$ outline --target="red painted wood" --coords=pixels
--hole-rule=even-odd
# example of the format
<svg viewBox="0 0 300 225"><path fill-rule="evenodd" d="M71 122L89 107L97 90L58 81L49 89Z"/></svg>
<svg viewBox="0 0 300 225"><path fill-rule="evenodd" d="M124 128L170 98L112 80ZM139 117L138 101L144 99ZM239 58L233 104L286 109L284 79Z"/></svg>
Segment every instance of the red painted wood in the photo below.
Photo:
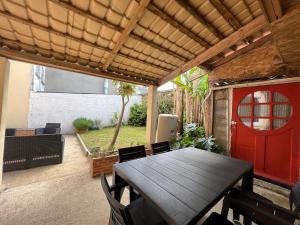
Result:
<svg viewBox="0 0 300 225"><path fill-rule="evenodd" d="M233 157L253 162L254 164L254 172L259 175L267 178L286 183L290 185L295 183L299 179L300 155L300 83L294 83L290 84L286 84L267 86L263 86L244 88L234 89L233 94L232 116L232 120L238 123L231 125L232 136L231 143L231 153ZM292 108L292 112L287 124L280 128L267 131L260 131L244 125L238 115L238 107L242 99L247 95L255 92L257 91L262 91L279 92L287 97ZM253 122L255 118L253 109L250 117ZM276 103L272 102L272 97L271 96L269 105L271 107ZM276 119L271 114L269 118L272 119ZM253 103L242 105L255 105ZM273 113L271 109L269 113ZM254 95L252 94L252 101Z"/></svg>

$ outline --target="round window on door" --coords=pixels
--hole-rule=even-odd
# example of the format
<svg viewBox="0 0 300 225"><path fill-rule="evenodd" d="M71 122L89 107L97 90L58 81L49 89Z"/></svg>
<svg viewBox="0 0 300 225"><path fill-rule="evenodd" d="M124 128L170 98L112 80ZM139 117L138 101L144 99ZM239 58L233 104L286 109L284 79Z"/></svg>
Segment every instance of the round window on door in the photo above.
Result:
<svg viewBox="0 0 300 225"><path fill-rule="evenodd" d="M273 130L278 129L286 125L291 116L292 111L292 107L287 97L282 94L278 92L266 91L256 91L244 97L240 103L238 107L238 115L242 123L246 126L252 128L256 130Z"/></svg>

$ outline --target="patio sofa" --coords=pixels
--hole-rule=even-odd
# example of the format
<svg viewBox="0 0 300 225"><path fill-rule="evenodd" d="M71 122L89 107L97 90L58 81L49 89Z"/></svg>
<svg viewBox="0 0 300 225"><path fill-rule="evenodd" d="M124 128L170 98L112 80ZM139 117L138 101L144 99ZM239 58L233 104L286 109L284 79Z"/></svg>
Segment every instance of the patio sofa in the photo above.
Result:
<svg viewBox="0 0 300 225"><path fill-rule="evenodd" d="M41 134L43 135L27 136L6 136L5 138L4 155L3 172L16 170L25 169L47 165L53 164L57 164L62 163L63 158L64 146L64 137L60 134Z"/></svg>

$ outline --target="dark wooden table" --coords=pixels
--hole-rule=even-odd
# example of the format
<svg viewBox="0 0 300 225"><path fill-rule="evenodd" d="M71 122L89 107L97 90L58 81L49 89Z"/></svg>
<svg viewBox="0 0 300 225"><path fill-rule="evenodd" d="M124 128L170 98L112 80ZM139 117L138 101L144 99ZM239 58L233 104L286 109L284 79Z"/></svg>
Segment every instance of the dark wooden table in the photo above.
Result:
<svg viewBox="0 0 300 225"><path fill-rule="evenodd" d="M169 224L174 225L196 224L225 194L231 188L243 177L242 185L245 189L252 190L253 182L253 167L250 163L236 159L193 148L187 148L178 150L117 164L114 165L115 179L116 183L124 181L138 191L141 195L155 206L160 214ZM121 193L116 193L116 198L120 198Z"/></svg>

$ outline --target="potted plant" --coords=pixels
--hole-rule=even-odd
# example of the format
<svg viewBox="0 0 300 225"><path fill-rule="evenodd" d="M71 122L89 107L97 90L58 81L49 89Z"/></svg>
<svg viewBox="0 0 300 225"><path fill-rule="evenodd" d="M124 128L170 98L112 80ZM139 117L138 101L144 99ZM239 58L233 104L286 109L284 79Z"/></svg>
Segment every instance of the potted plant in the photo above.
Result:
<svg viewBox="0 0 300 225"><path fill-rule="evenodd" d="M78 118L73 121L73 127L74 127L76 132L78 133L82 133L88 131L88 129L92 127L93 125L93 121L86 118Z"/></svg>

